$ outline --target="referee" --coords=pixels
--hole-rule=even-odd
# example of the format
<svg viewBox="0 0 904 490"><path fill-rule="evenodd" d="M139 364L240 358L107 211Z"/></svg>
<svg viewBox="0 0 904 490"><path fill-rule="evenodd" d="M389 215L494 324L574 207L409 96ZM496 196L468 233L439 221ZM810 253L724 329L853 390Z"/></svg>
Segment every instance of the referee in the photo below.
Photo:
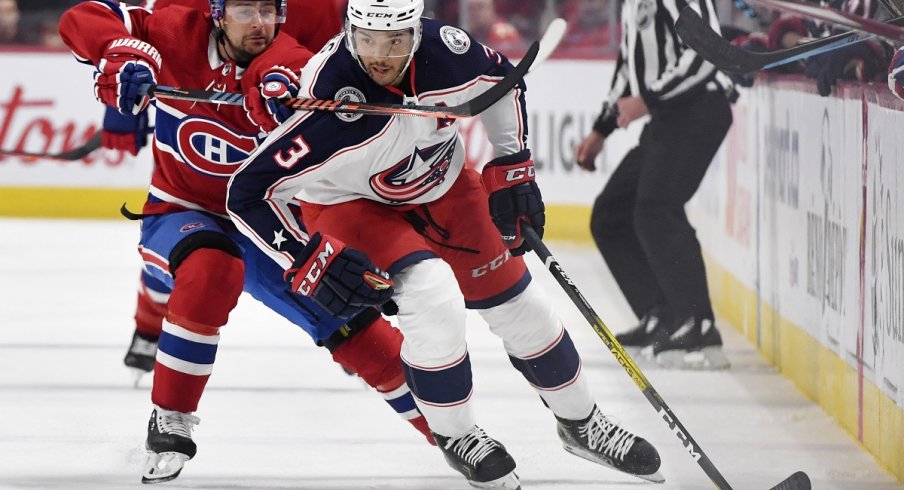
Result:
<svg viewBox="0 0 904 490"><path fill-rule="evenodd" d="M580 144L576 153L578 166L591 171L608 135L649 113L650 117L636 146L625 156L594 203L590 227L596 243L619 286L640 322L635 328L616 337L626 348L655 358L664 367L696 369L719 369L728 367L711 307L700 245L683 208L696 191L731 124L730 98L735 95L730 79L686 46L676 34L674 24L682 8L689 5L716 31L721 29L711 0L623 0L621 17L623 35L611 90L593 129Z"/></svg>

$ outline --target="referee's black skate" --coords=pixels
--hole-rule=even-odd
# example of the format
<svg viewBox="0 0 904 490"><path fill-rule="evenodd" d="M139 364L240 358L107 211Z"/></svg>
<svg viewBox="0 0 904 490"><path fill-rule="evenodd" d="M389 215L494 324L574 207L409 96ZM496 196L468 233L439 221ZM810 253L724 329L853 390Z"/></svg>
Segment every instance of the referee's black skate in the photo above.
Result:
<svg viewBox="0 0 904 490"><path fill-rule="evenodd" d="M188 413L166 410L155 406L150 417L146 445L148 459L146 464L142 482L146 484L166 482L178 477L186 461L195 456L197 448L190 436L194 426L200 423L199 418Z"/></svg>
<svg viewBox="0 0 904 490"><path fill-rule="evenodd" d="M447 462L451 467L465 476L470 485L479 488L521 489L520 482L514 471L516 466L515 462L502 444L489 437L483 430L476 426L471 431L462 437L454 438L447 437L434 433L435 439Z"/></svg>
<svg viewBox="0 0 904 490"><path fill-rule="evenodd" d="M128 368L132 369L135 376L135 385L137 386L141 378L154 369L156 352L157 352L158 337L151 336L140 333L136 330L133 336L131 343L123 361Z"/></svg>
<svg viewBox="0 0 904 490"><path fill-rule="evenodd" d="M731 366L723 351L721 335L716 327L712 318L706 316L689 318L673 332L656 342L653 348L657 363L661 366L669 368L709 370L726 369Z"/></svg>
<svg viewBox="0 0 904 490"><path fill-rule="evenodd" d="M590 415L582 420L569 420L558 418L558 434L566 451L585 459L655 483L660 483L665 480L658 471L661 463L660 457L657 451L649 442L625 429L602 414L598 407L595 405Z"/></svg>
<svg viewBox="0 0 904 490"><path fill-rule="evenodd" d="M649 359L653 359L653 351L652 347L657 338L663 334L666 320L663 309L659 307L654 307L642 316L638 324L630 330L616 335L616 339L629 354L633 357L643 357Z"/></svg>

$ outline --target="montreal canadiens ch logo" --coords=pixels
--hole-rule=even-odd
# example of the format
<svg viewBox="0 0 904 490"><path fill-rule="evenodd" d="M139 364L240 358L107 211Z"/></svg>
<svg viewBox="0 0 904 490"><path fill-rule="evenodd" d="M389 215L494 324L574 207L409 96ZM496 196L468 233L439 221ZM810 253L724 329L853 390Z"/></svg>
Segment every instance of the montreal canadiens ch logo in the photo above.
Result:
<svg viewBox="0 0 904 490"><path fill-rule="evenodd" d="M203 119L192 118L185 121L178 127L176 136L180 152L185 162L196 170L205 174L220 177L230 177L258 146L257 139L251 136L241 135L214 121Z"/></svg>
<svg viewBox="0 0 904 490"><path fill-rule="evenodd" d="M457 138L453 137L449 141L423 149L415 148L411 155L401 160L390 168L372 176L369 181L372 189L378 196L390 202L397 203L402 203L414 200L422 196L443 182L446 174L450 168L456 145Z"/></svg>

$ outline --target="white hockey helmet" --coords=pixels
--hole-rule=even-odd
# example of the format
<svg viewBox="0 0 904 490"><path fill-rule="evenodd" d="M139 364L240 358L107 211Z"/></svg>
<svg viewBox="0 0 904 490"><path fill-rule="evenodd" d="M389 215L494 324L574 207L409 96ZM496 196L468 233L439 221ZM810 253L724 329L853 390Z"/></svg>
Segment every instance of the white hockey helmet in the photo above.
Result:
<svg viewBox="0 0 904 490"><path fill-rule="evenodd" d="M378 30L400 30L410 28L418 29L420 25L420 20L424 10L424 0L349 0L347 11L348 22L352 26L365 29Z"/></svg>
<svg viewBox="0 0 904 490"><path fill-rule="evenodd" d="M375 56L367 47L357 45L355 31L359 29L377 31L409 31L411 35L410 42L399 44L398 48L405 47L398 51L394 48L376 56L403 57L409 58L402 71L406 70L414 53L419 47L422 34L421 18L424 10L424 0L349 0L345 27L346 45L351 54L355 57L362 69L366 69L361 62L361 56Z"/></svg>

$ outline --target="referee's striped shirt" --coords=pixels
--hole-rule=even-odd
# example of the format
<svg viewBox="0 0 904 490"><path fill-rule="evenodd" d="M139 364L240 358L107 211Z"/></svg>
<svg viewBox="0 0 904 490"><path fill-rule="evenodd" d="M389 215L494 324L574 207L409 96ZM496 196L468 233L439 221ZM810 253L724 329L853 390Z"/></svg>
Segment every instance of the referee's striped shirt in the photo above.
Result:
<svg viewBox="0 0 904 490"><path fill-rule="evenodd" d="M620 97L641 95L651 113L668 109L670 104L676 104L705 90L715 91L721 89L727 94L733 92L733 85L729 78L683 43L675 30L675 23L682 8L689 5L717 32L721 32L712 0L623 0L621 13L623 33L612 87L602 113L594 125L594 129L607 136L617 127L615 110L611 110Z"/></svg>

